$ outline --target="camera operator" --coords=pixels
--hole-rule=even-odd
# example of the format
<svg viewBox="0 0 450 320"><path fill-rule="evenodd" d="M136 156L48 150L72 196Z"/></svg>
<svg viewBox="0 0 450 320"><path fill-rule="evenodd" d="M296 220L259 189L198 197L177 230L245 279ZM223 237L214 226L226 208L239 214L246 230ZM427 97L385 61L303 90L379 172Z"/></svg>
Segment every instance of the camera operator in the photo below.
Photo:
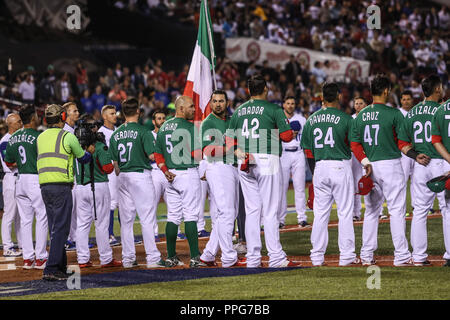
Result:
<svg viewBox="0 0 450 320"><path fill-rule="evenodd" d="M109 242L109 211L111 198L108 183L108 174L112 172L114 168L105 140L104 133L97 132L99 125L90 114L86 114L81 117L75 133L80 143L83 148L92 144L96 145L90 164L84 165L76 161L76 178L77 184L75 188L77 212L77 224L76 235L77 243L76 247L78 264L80 268L87 268L92 266L90 259L90 252L88 244L90 230L92 222L95 218L96 241L100 258L101 267L116 267L122 265L121 261L113 260L113 252Z"/></svg>

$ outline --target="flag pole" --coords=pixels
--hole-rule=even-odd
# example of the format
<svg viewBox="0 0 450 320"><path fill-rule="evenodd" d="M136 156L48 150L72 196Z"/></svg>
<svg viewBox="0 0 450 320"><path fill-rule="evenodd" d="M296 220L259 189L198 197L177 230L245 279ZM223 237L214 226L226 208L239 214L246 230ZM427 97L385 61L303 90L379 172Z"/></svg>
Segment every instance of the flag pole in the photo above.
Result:
<svg viewBox="0 0 450 320"><path fill-rule="evenodd" d="M208 33L208 37L210 46L211 57L213 77L214 84L214 88L216 91L217 87L215 72L215 56L213 42L210 25L209 22L209 17L207 7L207 0L204 0L204 6L206 21Z"/></svg>

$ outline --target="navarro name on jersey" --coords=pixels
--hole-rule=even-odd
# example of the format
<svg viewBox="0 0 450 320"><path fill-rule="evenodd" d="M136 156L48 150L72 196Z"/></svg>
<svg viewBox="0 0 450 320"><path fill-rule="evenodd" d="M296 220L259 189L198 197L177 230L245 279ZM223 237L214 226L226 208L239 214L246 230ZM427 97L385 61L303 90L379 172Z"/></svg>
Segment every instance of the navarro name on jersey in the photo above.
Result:
<svg viewBox="0 0 450 320"><path fill-rule="evenodd" d="M317 123L321 123L325 122L337 124L340 122L340 116L336 116L333 114L322 114L320 115L313 115L308 118L308 120L310 123L310 125L313 125Z"/></svg>

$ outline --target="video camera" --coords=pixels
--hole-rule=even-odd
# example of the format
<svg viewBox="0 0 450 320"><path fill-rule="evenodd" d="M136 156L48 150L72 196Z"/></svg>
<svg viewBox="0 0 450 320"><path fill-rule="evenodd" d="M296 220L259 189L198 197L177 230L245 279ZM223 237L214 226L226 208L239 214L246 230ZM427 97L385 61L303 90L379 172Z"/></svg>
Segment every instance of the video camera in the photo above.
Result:
<svg viewBox="0 0 450 320"><path fill-rule="evenodd" d="M79 121L76 129L75 130L75 134L80 144L83 149L87 149L91 145L95 144L98 141L104 143L106 146L106 142L104 134L100 132L94 132L93 129L96 128L98 129L101 124L100 122Z"/></svg>

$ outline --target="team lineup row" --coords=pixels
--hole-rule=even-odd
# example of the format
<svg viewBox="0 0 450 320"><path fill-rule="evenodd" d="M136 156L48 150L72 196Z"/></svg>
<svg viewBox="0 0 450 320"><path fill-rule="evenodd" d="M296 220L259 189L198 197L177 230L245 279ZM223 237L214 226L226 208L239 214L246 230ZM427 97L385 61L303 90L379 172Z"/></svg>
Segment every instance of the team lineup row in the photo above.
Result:
<svg viewBox="0 0 450 320"><path fill-rule="evenodd" d="M305 156L313 174L313 185L308 202L314 209L311 258L313 265L323 265L328 239L327 224L332 205L336 201L339 224L340 265L374 264L373 253L377 248L378 219L385 198L391 218L391 229L395 249L394 266L427 265L426 216L437 195L443 217L445 257L449 261L449 201L444 192L433 193L426 185L427 181L449 171L450 150L449 103L438 105L442 97L442 86L438 77L427 77L422 84L426 99L403 116L400 111L385 105L390 89L389 79L378 75L371 84L373 104L365 107L363 99L354 102L361 106L355 119L339 110L340 88L332 82L323 85L323 108L307 119L295 113L295 99L287 97L282 108L266 101L268 89L263 78L254 75L248 82L251 98L230 117L226 115L227 97L224 91L214 91L210 102L212 113L200 124L201 147L194 150L195 141L180 138L180 130L196 135L196 127L190 120L194 119L195 107L192 98L181 96L176 100L176 117L165 121L164 113L155 113L153 117L155 128L153 132L138 124L139 112L137 101L132 98L121 103L126 122L115 130L114 106L105 106L101 112L106 123L100 130L107 139L93 143L93 167L74 161L76 185L73 190L74 208L72 219L76 218L76 246L78 262L83 267L91 267L88 239L91 224L95 220L97 242L101 266L137 266L132 226L137 212L141 225L148 268L169 267L182 265L176 254L176 241L180 223L184 221L191 256L190 267L213 266L220 247L222 267L238 266L257 267L261 265L261 249L260 226L264 225L265 242L269 255L269 267L291 267L299 264L288 260L279 240L279 226L284 224L287 209L286 194L291 174L295 191L295 204L299 223L305 226ZM13 168L5 174L4 185L14 185L21 222L21 240L25 265L41 267L46 259L47 222L38 180L36 140L40 134L36 131L38 119L33 107L23 107L18 115L10 115L8 128L18 128L22 119L25 128L0 141L4 167ZM245 236L247 243L247 259L239 259L232 240L235 221L238 211L239 183L245 200ZM211 236L201 256L198 247L198 221L204 202L202 183L208 188L212 223ZM156 209L162 195L167 205L167 259L163 260L155 242L157 234ZM122 262L113 259L109 239L110 213L117 205L120 213L122 249ZM360 199L354 195L357 189L366 193L361 258L356 258L353 221L360 218ZM410 175L414 211L411 236L413 254L409 252L405 233L406 183ZM95 182L96 220L93 215L94 201L89 181L93 178ZM31 226L36 214L36 247L33 248ZM201 134L211 129L220 130L218 135ZM272 132L276 129L277 136L260 134L265 130ZM232 153L236 160L230 164L226 159ZM362 185L356 182L363 176ZM269 147L260 150L261 145Z"/></svg>

